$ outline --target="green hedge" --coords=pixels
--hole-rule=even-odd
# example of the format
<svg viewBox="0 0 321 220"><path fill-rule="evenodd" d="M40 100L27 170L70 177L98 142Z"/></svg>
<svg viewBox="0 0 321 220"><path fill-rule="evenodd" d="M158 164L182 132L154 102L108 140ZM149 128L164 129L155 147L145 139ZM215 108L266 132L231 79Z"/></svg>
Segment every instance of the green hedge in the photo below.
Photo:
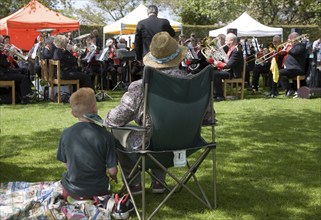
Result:
<svg viewBox="0 0 321 220"><path fill-rule="evenodd" d="M283 29L283 40L286 41L287 39L288 34L290 33L292 28L298 28L302 29L302 33L305 34L309 34L311 42L320 37L321 28L319 26L315 25L293 26L289 25L285 25L281 26L282 25L274 27L282 27ZM203 38L208 36L210 30L212 30L220 28L220 26L206 25L183 25L183 32L188 38L192 32L196 33L196 37L199 38ZM81 25L80 30L80 35L84 34L89 33L93 30L96 29L98 30L101 37L103 36L103 25ZM259 43L267 43L271 42L272 37L263 37L258 39ZM177 33L177 37L178 39L178 35Z"/></svg>

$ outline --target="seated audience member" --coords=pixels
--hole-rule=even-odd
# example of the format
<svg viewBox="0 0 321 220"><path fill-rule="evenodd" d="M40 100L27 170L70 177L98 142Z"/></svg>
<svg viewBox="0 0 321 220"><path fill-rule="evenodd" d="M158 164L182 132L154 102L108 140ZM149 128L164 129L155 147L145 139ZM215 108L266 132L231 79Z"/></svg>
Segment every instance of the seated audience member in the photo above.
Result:
<svg viewBox="0 0 321 220"><path fill-rule="evenodd" d="M8 59L8 57L3 51L4 48L0 48L0 80L3 81L15 81L15 91L16 89L18 95L17 98L21 100L21 104L27 104L31 101L30 100L34 95L31 88L31 84L29 80L27 75L22 74L19 68L13 68L11 63ZM3 37L1 34L0 37L0 41L1 41Z"/></svg>
<svg viewBox="0 0 321 220"><path fill-rule="evenodd" d="M91 122L82 116L87 113L91 113L98 114L95 92L90 88L81 88L73 93L70 98L71 113L74 117L78 118L79 122L64 130L60 138L59 147L57 153L57 160L63 162L67 169L62 178L61 183L63 187L63 195L66 200L69 195L76 200L91 199L95 196L102 196L110 193L110 181L106 171L112 179L117 180L117 159L115 151L115 140L110 132L93 122Z"/></svg>
<svg viewBox="0 0 321 220"><path fill-rule="evenodd" d="M150 66L158 69L164 73L179 78L188 78L193 76L182 70L179 68L179 64L186 57L187 48L178 44L176 40L170 36L168 32L160 32L155 34L151 41L150 50L144 57L143 61L146 66ZM142 79L134 81L129 85L128 90L123 96L119 104L108 112L103 123L106 125L115 126L124 126L134 120L138 125L142 125L143 109L144 102L143 104L144 87ZM132 149L141 149L142 133L138 133L132 132L128 138L128 147ZM125 176L128 176L133 165L130 159L125 155L121 153L118 156L120 162L123 165ZM140 178L139 176L131 183L130 188L135 195L141 193L142 188L140 182ZM157 180L152 178L152 193L163 193L166 189ZM152 121L150 117L147 117L147 127L146 146L148 146L151 135L151 128ZM155 176L163 182L165 182L165 172L160 169L153 169L152 172Z"/></svg>
<svg viewBox="0 0 321 220"><path fill-rule="evenodd" d="M68 40L66 36L62 35L57 35L54 40L54 43L56 47L53 57L54 60L58 60L60 61L61 73L61 78L67 80L69 80L78 79L80 83L80 87L89 87L93 88L93 84L92 84L90 76L88 74L81 72L80 68L78 66L77 58L74 57L72 53L68 50L67 51Z"/></svg>
<svg viewBox="0 0 321 220"><path fill-rule="evenodd" d="M288 45L286 49L285 47L286 54L284 58L284 68L279 71L279 81L282 88L286 93L286 96L290 96L294 95L294 91L291 87L289 80L289 79L298 75L305 75L305 71L307 52L305 43L301 42L299 42L297 38L300 35L296 32L292 32L288 37Z"/></svg>
<svg viewBox="0 0 321 220"><path fill-rule="evenodd" d="M228 33L226 37L225 42L229 49L227 53L228 60L227 64L222 61L212 60L208 62L215 64L214 65L219 69L215 71L214 76L214 80L215 100L220 101L224 100L222 85L222 79L237 78L238 78L242 77L243 65L244 62L243 57L243 52L241 47L238 43L236 35L232 33ZM228 69L228 71L221 71L224 69Z"/></svg>

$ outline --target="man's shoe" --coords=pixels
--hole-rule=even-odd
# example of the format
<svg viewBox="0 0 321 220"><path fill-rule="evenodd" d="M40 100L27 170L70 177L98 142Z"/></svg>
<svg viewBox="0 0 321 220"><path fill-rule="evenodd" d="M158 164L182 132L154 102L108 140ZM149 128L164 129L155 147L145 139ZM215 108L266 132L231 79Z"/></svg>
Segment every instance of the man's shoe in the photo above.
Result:
<svg viewBox="0 0 321 220"><path fill-rule="evenodd" d="M29 104L30 103L30 99L27 97L23 97L21 100L21 104L26 105L24 104Z"/></svg>
<svg viewBox="0 0 321 220"><path fill-rule="evenodd" d="M130 190L133 196L136 195L140 195L142 192L142 188L141 184L135 184L137 185L132 185L130 186Z"/></svg>
<svg viewBox="0 0 321 220"><path fill-rule="evenodd" d="M286 94L287 97L293 96L294 94L294 90L288 90Z"/></svg>
<svg viewBox="0 0 321 220"><path fill-rule="evenodd" d="M225 100L225 97L223 96L216 96L218 97L214 97L214 100L218 102Z"/></svg>
<svg viewBox="0 0 321 220"><path fill-rule="evenodd" d="M159 194L164 193L166 189L161 183L157 181L153 181L151 187L152 185L152 193Z"/></svg>

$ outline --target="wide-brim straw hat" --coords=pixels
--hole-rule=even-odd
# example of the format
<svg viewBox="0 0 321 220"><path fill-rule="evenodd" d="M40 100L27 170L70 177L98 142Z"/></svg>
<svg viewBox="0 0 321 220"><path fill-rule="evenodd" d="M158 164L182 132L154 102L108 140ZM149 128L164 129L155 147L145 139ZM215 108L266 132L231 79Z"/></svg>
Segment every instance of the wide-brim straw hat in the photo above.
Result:
<svg viewBox="0 0 321 220"><path fill-rule="evenodd" d="M173 38L170 36L168 32L160 32L156 34L155 34L150 45L150 52L145 55L143 59L144 65L149 66L156 68L165 68L178 67L180 63L185 57L187 52L187 48L184 46L179 45L177 41Z"/></svg>

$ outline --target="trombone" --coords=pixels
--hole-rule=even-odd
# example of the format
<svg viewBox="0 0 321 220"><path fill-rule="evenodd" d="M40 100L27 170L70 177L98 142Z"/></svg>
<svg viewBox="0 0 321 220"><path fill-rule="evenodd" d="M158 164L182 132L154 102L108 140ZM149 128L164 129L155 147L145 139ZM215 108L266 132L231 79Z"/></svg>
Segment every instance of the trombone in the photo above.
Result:
<svg viewBox="0 0 321 220"><path fill-rule="evenodd" d="M303 34L293 39L283 43L279 45L273 50L266 54L260 57L255 60L255 64L260 65L258 64L262 64L266 61L272 58L278 54L282 52L285 52L287 47L292 43L296 41L298 41L300 42L309 38L309 35L307 34Z"/></svg>

